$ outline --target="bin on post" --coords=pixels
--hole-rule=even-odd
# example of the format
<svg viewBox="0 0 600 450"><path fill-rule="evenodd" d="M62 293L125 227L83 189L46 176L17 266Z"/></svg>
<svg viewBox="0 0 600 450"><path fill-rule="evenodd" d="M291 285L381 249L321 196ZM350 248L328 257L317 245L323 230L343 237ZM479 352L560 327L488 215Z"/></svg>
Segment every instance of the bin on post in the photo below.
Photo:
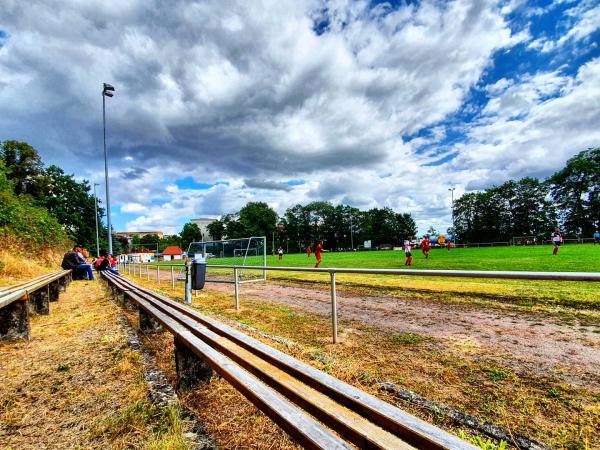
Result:
<svg viewBox="0 0 600 450"><path fill-rule="evenodd" d="M192 263L192 290L202 290L205 284L206 272L206 261L204 257L200 256L196 256Z"/></svg>

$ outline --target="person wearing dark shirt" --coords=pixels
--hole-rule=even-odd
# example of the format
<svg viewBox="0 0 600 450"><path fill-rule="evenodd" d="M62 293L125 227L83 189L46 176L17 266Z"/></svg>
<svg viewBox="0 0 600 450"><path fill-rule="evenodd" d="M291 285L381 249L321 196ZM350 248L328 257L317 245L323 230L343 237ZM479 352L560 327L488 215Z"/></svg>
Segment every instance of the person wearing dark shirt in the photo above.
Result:
<svg viewBox="0 0 600 450"><path fill-rule="evenodd" d="M64 270L73 270L73 279L85 279L86 275L88 280L94 280L93 270L91 265L86 263L85 259L80 256L82 253L83 249L81 245L77 245L72 249L64 254L61 266Z"/></svg>

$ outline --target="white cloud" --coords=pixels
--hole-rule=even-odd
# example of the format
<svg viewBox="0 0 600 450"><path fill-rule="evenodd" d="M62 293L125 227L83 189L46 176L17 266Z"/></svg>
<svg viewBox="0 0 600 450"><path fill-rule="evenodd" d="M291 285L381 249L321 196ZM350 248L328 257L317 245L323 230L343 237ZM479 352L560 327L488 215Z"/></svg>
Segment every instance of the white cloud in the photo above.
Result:
<svg viewBox="0 0 600 450"><path fill-rule="evenodd" d="M448 129L438 123L456 113L492 63L494 54L532 39L528 29L512 32L506 15L523 7L523 1L498 2L492 0L441 2L430 0L395 8L382 4L372 9L367 1L290 0L250 2L129 0L125 2L98 1L4 0L0 28L11 35L0 50L0 135L26 140L42 150L45 160L78 170L94 180L102 180L100 85L105 81L116 85L116 97L107 100L108 142L113 200L125 214L141 214L125 225L138 230L161 228L171 233L193 215L232 213L249 200L265 200L281 212L291 204L318 199L352 203L360 207L387 206L413 211L422 227L449 225L449 186L488 182L521 172L548 171L570 153L588 145L596 137L588 116L595 94L592 69L582 69L576 81L556 71L500 81L486 88L491 97L482 120L466 130L470 141L443 148L420 149L444 141ZM596 17L581 10L567 39L582 39ZM178 189L175 180L189 176L202 183L229 182L202 190ZM455 163L441 167L422 167L454 152L461 153ZM540 38L529 43L532 49L554 44ZM406 143L403 138L431 127L431 131ZM307 183L289 188L285 181L299 178ZM314 32L315 21L326 24L320 35ZM543 149L556 147L561 147L548 158ZM563 122L579 130L576 137Z"/></svg>

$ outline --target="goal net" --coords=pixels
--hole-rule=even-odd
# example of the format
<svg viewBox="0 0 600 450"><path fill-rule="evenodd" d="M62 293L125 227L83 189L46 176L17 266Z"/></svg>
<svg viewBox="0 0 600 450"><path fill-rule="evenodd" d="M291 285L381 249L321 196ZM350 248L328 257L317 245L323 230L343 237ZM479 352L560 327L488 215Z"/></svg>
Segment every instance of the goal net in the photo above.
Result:
<svg viewBox="0 0 600 450"><path fill-rule="evenodd" d="M513 237L511 240L511 245L515 246L532 245L536 245L541 243L537 238L536 236L516 236L518 237Z"/></svg>
<svg viewBox="0 0 600 450"><path fill-rule="evenodd" d="M266 279L266 271L262 270L248 269L243 268L247 266L258 266L262 267L266 266L266 237L252 237L237 239L228 239L217 241L194 242L189 245L188 252L189 257L202 254L207 260L207 265L212 266L222 265L231 266L233 265L242 267L238 271L239 278L244 281L256 281ZM232 269L224 269L222 270L209 270L217 277L225 274L229 275L234 273Z"/></svg>

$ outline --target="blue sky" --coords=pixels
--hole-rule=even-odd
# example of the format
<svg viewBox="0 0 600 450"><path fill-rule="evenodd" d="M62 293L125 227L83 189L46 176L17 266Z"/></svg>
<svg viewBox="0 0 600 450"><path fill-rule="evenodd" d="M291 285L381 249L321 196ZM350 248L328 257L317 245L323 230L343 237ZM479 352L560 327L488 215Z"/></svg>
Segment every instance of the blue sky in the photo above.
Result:
<svg viewBox="0 0 600 450"><path fill-rule="evenodd" d="M579 150L600 145L600 3L596 1L400 1L291 1L231 2L226 9L217 0L195 3L184 0L85 3L69 0L57 8L52 1L9 2L0 18L0 139L24 139L38 148L47 163L56 163L80 177L103 183L100 85L108 81L116 87L116 95L107 104L113 222L117 229L177 231L191 217L232 213L249 201L265 201L281 213L292 205L321 199L365 208L386 206L413 214L420 228L445 229L451 222L448 188L455 185L459 194L525 176L547 177Z"/></svg>

